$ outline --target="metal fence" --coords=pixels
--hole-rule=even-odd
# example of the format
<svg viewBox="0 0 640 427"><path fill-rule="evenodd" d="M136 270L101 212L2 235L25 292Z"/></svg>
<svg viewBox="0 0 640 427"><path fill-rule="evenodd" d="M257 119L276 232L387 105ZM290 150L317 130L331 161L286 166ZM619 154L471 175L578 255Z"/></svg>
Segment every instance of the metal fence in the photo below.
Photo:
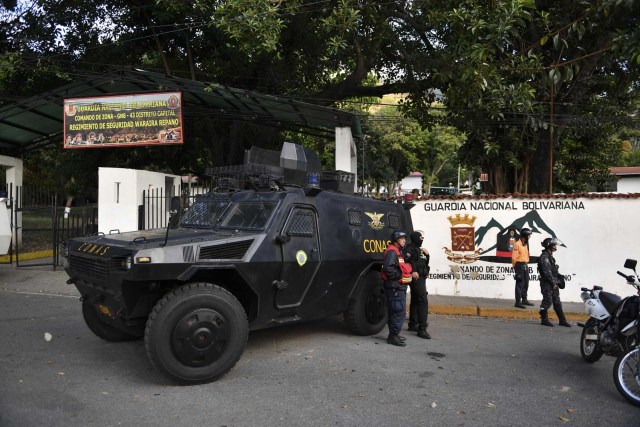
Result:
<svg viewBox="0 0 640 427"><path fill-rule="evenodd" d="M176 189L170 192L166 192L161 188L149 190L143 190L142 197L142 205L138 205L138 230L147 230L166 227L170 217L170 207L171 199L174 195L178 195ZM212 191L209 187L200 186L198 187L185 188L180 192L181 208L184 209L192 204L193 200L198 196Z"/></svg>
<svg viewBox="0 0 640 427"><path fill-rule="evenodd" d="M72 208L68 210L58 204L58 198L56 194L39 188L25 187L20 186L7 189L11 222L12 241L9 254L0 258L0 262L7 264L15 262L17 267L42 266L51 265L54 269L59 265L58 248L59 243L69 238L84 236L97 232L98 226L97 206L93 205Z"/></svg>

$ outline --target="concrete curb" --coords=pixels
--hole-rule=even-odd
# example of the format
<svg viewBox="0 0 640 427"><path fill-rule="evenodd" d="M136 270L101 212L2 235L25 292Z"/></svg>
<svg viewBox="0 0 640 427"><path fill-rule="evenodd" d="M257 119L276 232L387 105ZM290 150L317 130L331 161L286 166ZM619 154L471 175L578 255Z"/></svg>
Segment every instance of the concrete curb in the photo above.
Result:
<svg viewBox="0 0 640 427"><path fill-rule="evenodd" d="M433 314L456 315L505 318L516 318L539 319L539 309L517 309L473 306L430 305L429 306L429 313ZM568 320L579 321L586 321L589 317L584 313L565 312L565 316ZM549 315L550 319L557 320L554 310L550 310Z"/></svg>

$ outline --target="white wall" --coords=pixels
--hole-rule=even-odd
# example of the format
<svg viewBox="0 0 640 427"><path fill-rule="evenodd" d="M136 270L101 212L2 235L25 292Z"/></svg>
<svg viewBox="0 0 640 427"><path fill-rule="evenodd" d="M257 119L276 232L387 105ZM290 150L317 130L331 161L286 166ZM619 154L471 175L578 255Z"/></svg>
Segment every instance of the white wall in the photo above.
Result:
<svg viewBox="0 0 640 427"><path fill-rule="evenodd" d="M107 234L114 229L122 232L138 230L138 206L142 204L142 191L162 188L164 194L171 190L166 189L165 178L171 178L173 185L179 189L180 176L140 170L117 168L99 168L99 181L98 185L99 193L98 209L99 221L99 231Z"/></svg>
<svg viewBox="0 0 640 427"><path fill-rule="evenodd" d="M478 198L434 199L417 202L411 213L414 229L423 231L425 235L424 245L431 254L431 272L427 283L429 292L435 294L514 299L514 280L511 264L498 262L496 248L490 249L497 244L499 232L515 223L518 229L526 226L534 231L529 243L531 256L540 256L542 240L555 234L567 247L558 247L555 257L561 273L566 276L566 288L560 292L562 301L580 301L580 287L603 286L605 290L623 296L635 294L635 290L616 274L617 269L629 274L623 267L626 258L640 259L640 223L637 219L640 208L640 198L615 198L594 196L579 198ZM451 229L465 226L471 234L473 243L469 249L453 251L452 236L461 234L459 230ZM531 282L529 288L529 299L541 300L536 263L530 263ZM456 219L456 214L473 220L473 225L463 224L452 226L449 217ZM454 258L447 250L470 257L467 261ZM460 270L460 276L451 273ZM474 250L478 258L473 260Z"/></svg>
<svg viewBox="0 0 640 427"><path fill-rule="evenodd" d="M408 176L403 178L401 182L401 188L403 194L410 193L416 188L422 196L422 176Z"/></svg>
<svg viewBox="0 0 640 427"><path fill-rule="evenodd" d="M623 177L617 182L617 192L622 193L640 193L640 177Z"/></svg>

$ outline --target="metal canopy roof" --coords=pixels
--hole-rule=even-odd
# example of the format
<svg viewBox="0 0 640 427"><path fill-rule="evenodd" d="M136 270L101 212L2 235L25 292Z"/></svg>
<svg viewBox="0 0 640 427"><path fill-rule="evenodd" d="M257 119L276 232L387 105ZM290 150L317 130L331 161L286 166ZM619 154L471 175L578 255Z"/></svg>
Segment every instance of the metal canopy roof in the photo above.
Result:
<svg viewBox="0 0 640 427"><path fill-rule="evenodd" d="M183 113L186 122L197 117L213 117L229 120L246 120L265 125L291 129L305 128L317 133L332 135L335 127L350 127L354 137L361 136L359 117L352 113L341 110L307 103L284 97L265 94L227 87L211 85L206 83L139 70L121 70L79 81L0 108L0 151L7 153L20 151L32 145L57 139L62 143L63 123L63 103L65 98L85 97L165 91L182 91Z"/></svg>

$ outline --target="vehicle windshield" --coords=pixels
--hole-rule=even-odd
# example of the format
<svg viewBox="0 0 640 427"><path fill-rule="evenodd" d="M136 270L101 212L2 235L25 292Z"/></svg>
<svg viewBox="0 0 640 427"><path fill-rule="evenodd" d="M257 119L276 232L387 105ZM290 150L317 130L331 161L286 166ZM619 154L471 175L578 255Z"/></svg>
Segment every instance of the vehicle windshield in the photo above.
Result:
<svg viewBox="0 0 640 427"><path fill-rule="evenodd" d="M256 230L265 228L276 207L277 203L272 201L252 200L254 201L244 201L233 204L228 213L224 217L220 226L222 228L234 228L251 229Z"/></svg>
<svg viewBox="0 0 640 427"><path fill-rule="evenodd" d="M182 216L180 220L179 226L187 228L213 228L220 220L232 202L227 195L215 194L208 194L206 195L196 196L195 200Z"/></svg>

